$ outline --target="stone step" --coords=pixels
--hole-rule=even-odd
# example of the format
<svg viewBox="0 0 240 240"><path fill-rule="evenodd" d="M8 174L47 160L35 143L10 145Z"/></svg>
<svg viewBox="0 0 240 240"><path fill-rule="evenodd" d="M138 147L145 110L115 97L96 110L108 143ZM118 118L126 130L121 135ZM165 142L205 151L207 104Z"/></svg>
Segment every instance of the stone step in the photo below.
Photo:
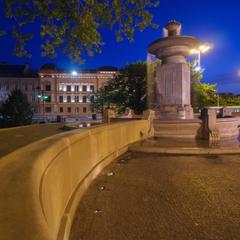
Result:
<svg viewBox="0 0 240 240"><path fill-rule="evenodd" d="M162 137L173 136L178 138L180 137L195 138L199 135L199 131L201 127L201 123L200 122L186 121L187 122L181 121L164 122L158 121L154 121L154 135L157 137Z"/></svg>

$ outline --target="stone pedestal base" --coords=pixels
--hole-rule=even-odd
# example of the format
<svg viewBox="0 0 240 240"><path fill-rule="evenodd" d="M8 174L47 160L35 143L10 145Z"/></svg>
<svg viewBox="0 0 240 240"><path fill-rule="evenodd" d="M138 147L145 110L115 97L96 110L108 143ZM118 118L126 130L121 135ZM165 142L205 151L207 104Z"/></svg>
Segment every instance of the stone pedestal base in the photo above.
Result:
<svg viewBox="0 0 240 240"><path fill-rule="evenodd" d="M163 105L159 107L160 108L155 110L156 115L156 119L177 119L193 119L193 110L191 106L189 105L182 106L170 105Z"/></svg>
<svg viewBox="0 0 240 240"><path fill-rule="evenodd" d="M167 64L157 65L156 82L155 90L156 100L156 115L157 119L193 119L193 111L191 106L190 91L191 80L190 77L190 69L187 63L169 63Z"/></svg>

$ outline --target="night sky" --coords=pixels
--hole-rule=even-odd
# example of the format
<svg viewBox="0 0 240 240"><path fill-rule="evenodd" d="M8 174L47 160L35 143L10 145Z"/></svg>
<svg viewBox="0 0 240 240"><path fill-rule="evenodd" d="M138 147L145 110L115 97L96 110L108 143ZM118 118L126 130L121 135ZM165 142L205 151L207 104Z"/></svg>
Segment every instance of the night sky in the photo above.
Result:
<svg viewBox="0 0 240 240"><path fill-rule="evenodd" d="M148 29L141 33L137 31L134 42L125 41L116 43L114 33L107 30L103 31L103 38L105 45L102 49L102 53L94 56L86 58L86 63L82 65L75 64L71 64L67 56L60 52L57 58L53 59L45 58L41 57L39 45L40 40L37 36L28 46L33 55L32 58L18 58L13 55L12 51L15 41L8 36L0 37L0 61L5 61L11 64L21 64L29 61L32 68L38 68L43 64L47 62L52 62L65 69L72 70L80 70L84 68L95 68L106 65L110 65L122 68L125 64L140 60L146 60L146 50L148 45L153 41L162 36L162 28L165 23L170 20L176 20L182 22L182 34L187 35L194 35L204 42L208 42L214 46L210 52L202 56L202 65L205 69L204 77L204 81L212 83L217 83L219 91L224 92L232 92L240 94L240 29L239 25L240 21L240 1L236 0L221 1L217 0L203 0L199 1L185 0L161 0L159 7L153 10L154 18L155 23L159 24L159 30ZM0 25L9 28L11 23L4 19L0 9Z"/></svg>

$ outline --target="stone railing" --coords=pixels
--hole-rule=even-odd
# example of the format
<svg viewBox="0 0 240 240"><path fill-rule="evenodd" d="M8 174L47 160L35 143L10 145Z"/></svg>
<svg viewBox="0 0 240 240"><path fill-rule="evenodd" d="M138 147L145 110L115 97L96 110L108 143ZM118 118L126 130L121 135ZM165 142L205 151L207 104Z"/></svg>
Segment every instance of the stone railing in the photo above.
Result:
<svg viewBox="0 0 240 240"><path fill-rule="evenodd" d="M75 211L84 192L92 181L97 175L108 163L127 150L129 144L140 140L149 136L149 122L146 120L140 120L104 125L89 130L83 131L78 130L56 135L31 144L17 150L0 159L0 240L11 240L15 239L22 240L68 240L71 226Z"/></svg>

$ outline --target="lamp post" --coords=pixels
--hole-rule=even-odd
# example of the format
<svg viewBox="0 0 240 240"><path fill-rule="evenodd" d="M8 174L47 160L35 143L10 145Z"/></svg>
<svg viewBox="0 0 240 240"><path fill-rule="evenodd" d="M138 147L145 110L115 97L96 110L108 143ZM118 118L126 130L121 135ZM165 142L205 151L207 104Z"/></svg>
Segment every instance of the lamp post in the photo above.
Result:
<svg viewBox="0 0 240 240"><path fill-rule="evenodd" d="M45 115L44 106L44 102L48 100L49 96L45 95L44 96L44 91L41 91L37 96L39 100L43 102L43 117Z"/></svg>
<svg viewBox="0 0 240 240"><path fill-rule="evenodd" d="M193 54L199 55L198 56L198 67L197 65L196 70L201 70L201 54L204 53L208 52L211 48L212 47L208 44L202 44L204 45L201 45L197 48L195 49L191 49L190 53Z"/></svg>

